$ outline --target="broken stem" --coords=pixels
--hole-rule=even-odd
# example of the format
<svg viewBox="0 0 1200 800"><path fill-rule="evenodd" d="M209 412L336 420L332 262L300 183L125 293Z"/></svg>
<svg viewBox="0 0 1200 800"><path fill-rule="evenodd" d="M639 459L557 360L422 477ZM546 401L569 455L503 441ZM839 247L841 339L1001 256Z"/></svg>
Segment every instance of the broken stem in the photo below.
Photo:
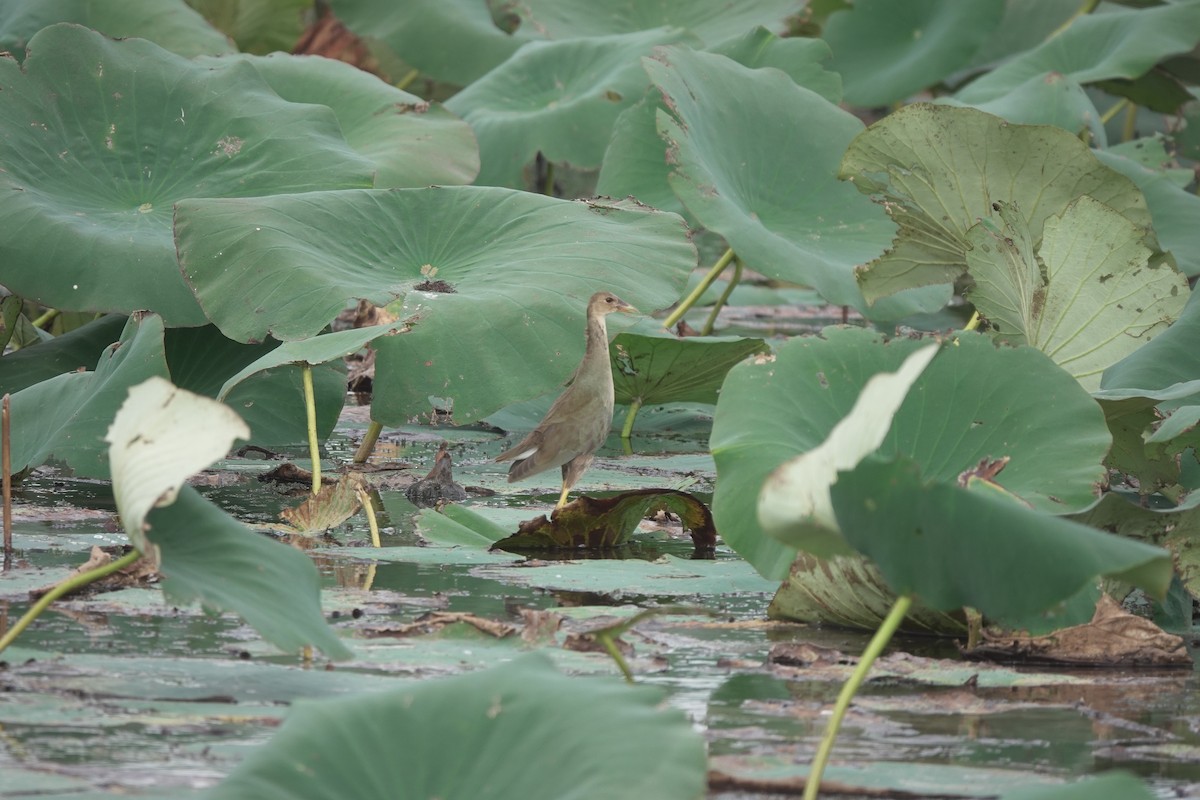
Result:
<svg viewBox="0 0 1200 800"><path fill-rule="evenodd" d="M695 288L663 322L663 328L671 329L695 304L708 289L715 280L734 259L735 255L733 249L727 249L726 251Z"/></svg>
<svg viewBox="0 0 1200 800"><path fill-rule="evenodd" d="M623 440L628 440L631 436L633 425L638 412L642 406L642 402L639 398L634 398L631 403L620 434Z"/></svg>
<svg viewBox="0 0 1200 800"><path fill-rule="evenodd" d="M888 614L869 642L851 676L843 686L835 703L831 717L810 768L810 772L805 785L803 800L817 800L821 778L829 760L831 752L843 719L854 696L866 678L873 664L881 654L913 604L913 595L902 595L897 598Z"/></svg>
<svg viewBox="0 0 1200 800"><path fill-rule="evenodd" d="M11 462L11 406L10 395L6 393L0 403L0 472L2 472L2 506L4 567L7 571L13 552L12 533Z"/></svg>
<svg viewBox="0 0 1200 800"><path fill-rule="evenodd" d="M310 364L304 363L302 368L304 395L307 420L307 426L311 463L312 485L311 491L314 495L320 492L321 486L321 467L316 422L315 397L312 375L312 368Z"/></svg>
<svg viewBox="0 0 1200 800"><path fill-rule="evenodd" d="M734 259L734 272L721 295L714 306L700 332L702 336L711 335L720 311L727 302L732 292L739 282L743 274L743 265L740 259Z"/></svg>
<svg viewBox="0 0 1200 800"><path fill-rule="evenodd" d="M372 453L383 428L382 423L375 421L371 421L362 441L353 458L353 464L360 464L365 463Z"/></svg>
<svg viewBox="0 0 1200 800"><path fill-rule="evenodd" d="M359 489L357 493L367 518L371 537L372 546L379 549L381 545L379 530L377 521L373 506L369 493L363 489Z"/></svg>
<svg viewBox="0 0 1200 800"><path fill-rule="evenodd" d="M29 609L0 640L0 652L4 651L17 637L30 624L57 599L135 563L143 555L135 549L129 553L104 565L70 577L64 580L43 595Z"/></svg>

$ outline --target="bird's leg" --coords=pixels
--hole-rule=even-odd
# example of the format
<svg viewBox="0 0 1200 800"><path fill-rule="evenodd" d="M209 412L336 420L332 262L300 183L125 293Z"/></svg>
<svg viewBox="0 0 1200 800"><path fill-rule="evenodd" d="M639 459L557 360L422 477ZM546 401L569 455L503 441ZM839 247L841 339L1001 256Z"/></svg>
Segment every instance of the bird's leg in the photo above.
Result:
<svg viewBox="0 0 1200 800"><path fill-rule="evenodd" d="M564 481L560 497L555 507L555 511L562 509L567 503L567 499L570 486L567 482Z"/></svg>

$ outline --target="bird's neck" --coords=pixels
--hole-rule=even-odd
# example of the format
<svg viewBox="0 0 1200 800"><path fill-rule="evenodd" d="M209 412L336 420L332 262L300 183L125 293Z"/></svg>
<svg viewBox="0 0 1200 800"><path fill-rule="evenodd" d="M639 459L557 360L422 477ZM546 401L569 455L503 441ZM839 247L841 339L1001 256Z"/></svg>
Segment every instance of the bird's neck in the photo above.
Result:
<svg viewBox="0 0 1200 800"><path fill-rule="evenodd" d="M609 345L605 318L600 315L589 315L586 328L585 361L601 361L605 366L609 365Z"/></svg>

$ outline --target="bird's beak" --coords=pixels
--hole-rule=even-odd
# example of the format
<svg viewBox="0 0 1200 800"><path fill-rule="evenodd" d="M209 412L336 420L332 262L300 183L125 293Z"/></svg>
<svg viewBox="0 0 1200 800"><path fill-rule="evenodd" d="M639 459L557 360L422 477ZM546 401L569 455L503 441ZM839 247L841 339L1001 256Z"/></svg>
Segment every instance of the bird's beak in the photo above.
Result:
<svg viewBox="0 0 1200 800"><path fill-rule="evenodd" d="M623 313L634 314L639 313L637 309L633 306L625 303L622 303L616 310Z"/></svg>

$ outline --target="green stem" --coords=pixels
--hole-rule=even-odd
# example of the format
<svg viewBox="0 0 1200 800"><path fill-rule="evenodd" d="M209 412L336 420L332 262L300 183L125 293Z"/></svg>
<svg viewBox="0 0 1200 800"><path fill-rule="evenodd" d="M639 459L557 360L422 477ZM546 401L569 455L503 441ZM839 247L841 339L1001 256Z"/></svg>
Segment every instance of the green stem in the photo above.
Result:
<svg viewBox="0 0 1200 800"><path fill-rule="evenodd" d="M381 548L381 543L378 524L371 499L368 492L360 489L358 492L359 499L362 504L368 521L371 537L372 546L376 548Z"/></svg>
<svg viewBox="0 0 1200 800"><path fill-rule="evenodd" d="M1083 4L1076 11L1072 16L1065 21L1052 33L1047 37L1047 41L1056 37L1061 34L1074 23L1074 21L1080 17L1090 14L1099 5L1099 0L1084 0Z"/></svg>
<svg viewBox="0 0 1200 800"><path fill-rule="evenodd" d="M546 171L543 189L543 194L550 197L554 197L554 164L547 160L546 162Z"/></svg>
<svg viewBox="0 0 1200 800"><path fill-rule="evenodd" d="M45 326L54 320L61 312L57 309L51 308L32 321L32 326L36 328L45 329Z"/></svg>
<svg viewBox="0 0 1200 800"><path fill-rule="evenodd" d="M822 777L843 719L855 694L865 680L872 665L879 657L913 604L913 596L903 595L897 598L888 614L869 642L853 673L843 686L835 704L833 712L810 768L810 772L805 785L803 800L817 800Z"/></svg>
<svg viewBox="0 0 1200 800"><path fill-rule="evenodd" d="M412 69L395 84L395 88L404 91L419 77L419 70L415 69Z"/></svg>
<svg viewBox="0 0 1200 800"><path fill-rule="evenodd" d="M630 438L635 419L639 410L642 405L642 401L636 398L630 403L630 407L621 431L621 438L626 441Z"/></svg>
<svg viewBox="0 0 1200 800"><path fill-rule="evenodd" d="M981 318L978 311L975 311L968 322L963 329L965 331L970 331L977 330L981 322Z"/></svg>
<svg viewBox="0 0 1200 800"><path fill-rule="evenodd" d="M631 684L635 682L633 674L627 662L611 637L603 633L598 633L596 637L601 643L609 655L615 662L622 673L627 683Z"/></svg>
<svg viewBox="0 0 1200 800"><path fill-rule="evenodd" d="M318 494L321 488L321 466L316 423L315 396L313 385L312 366L306 363L302 367L302 371L308 435L311 462L312 484L312 494Z"/></svg>
<svg viewBox="0 0 1200 800"><path fill-rule="evenodd" d="M663 327L670 330L701 297L735 257L733 249L728 249L705 276L698 285L663 322Z"/></svg>
<svg viewBox="0 0 1200 800"><path fill-rule="evenodd" d="M366 462L372 453L383 428L382 423L375 421L371 421L362 441L353 458L353 464L361 464Z"/></svg>
<svg viewBox="0 0 1200 800"><path fill-rule="evenodd" d="M743 265L739 258L734 260L734 272L728 283L726 288L721 295L712 310L700 332L702 336L707 336L711 334L720 311L727 302L732 292L739 282L743 273Z"/></svg>
<svg viewBox="0 0 1200 800"><path fill-rule="evenodd" d="M1130 105L1130 100L1127 98L1121 98L1100 116L1100 124L1105 125L1109 122L1123 109Z"/></svg>
<svg viewBox="0 0 1200 800"><path fill-rule="evenodd" d="M1127 142L1131 141L1136 137L1137 107L1134 103L1129 103L1126 112L1122 133L1122 141Z"/></svg>
<svg viewBox="0 0 1200 800"><path fill-rule="evenodd" d="M53 601L78 589L133 564L141 557L141 553L135 549L129 553L104 565L80 574L71 576L58 584L37 600L12 628L0 638L0 652L4 651Z"/></svg>

